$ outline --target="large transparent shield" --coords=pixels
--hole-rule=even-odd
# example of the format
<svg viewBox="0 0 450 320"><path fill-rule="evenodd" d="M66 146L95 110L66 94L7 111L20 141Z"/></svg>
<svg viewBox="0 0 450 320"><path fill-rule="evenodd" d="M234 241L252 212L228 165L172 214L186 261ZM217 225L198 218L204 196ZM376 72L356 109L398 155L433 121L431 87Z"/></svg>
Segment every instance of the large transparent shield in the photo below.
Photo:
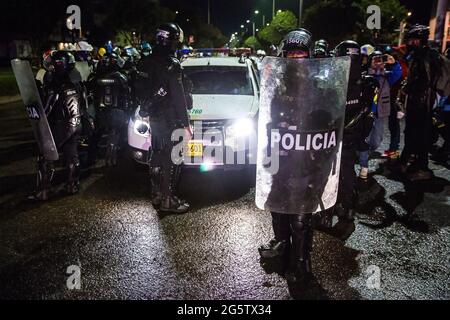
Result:
<svg viewBox="0 0 450 320"><path fill-rule="evenodd" d="M350 58L346 57L308 60L302 60L267 57L263 62L261 73L261 96L259 116L256 194L256 204L261 209L281 213L295 214L320 212L335 205L337 196L346 100L350 65Z"/></svg>
<svg viewBox="0 0 450 320"><path fill-rule="evenodd" d="M37 87L30 63L24 60L15 59L11 61L12 67L19 89L25 107L41 154L46 159L52 161L58 160L58 153L51 130L49 125Z"/></svg>

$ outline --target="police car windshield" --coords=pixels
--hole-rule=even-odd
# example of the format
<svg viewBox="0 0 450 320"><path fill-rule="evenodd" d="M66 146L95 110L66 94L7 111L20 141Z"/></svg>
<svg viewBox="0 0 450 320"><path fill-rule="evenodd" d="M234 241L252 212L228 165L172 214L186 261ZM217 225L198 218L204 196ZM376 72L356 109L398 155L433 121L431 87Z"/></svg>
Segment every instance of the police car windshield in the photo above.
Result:
<svg viewBox="0 0 450 320"><path fill-rule="evenodd" d="M252 83L247 67L221 66L185 66L184 71L187 76L193 83L193 89L192 93L202 95L206 94L217 95L254 95Z"/></svg>

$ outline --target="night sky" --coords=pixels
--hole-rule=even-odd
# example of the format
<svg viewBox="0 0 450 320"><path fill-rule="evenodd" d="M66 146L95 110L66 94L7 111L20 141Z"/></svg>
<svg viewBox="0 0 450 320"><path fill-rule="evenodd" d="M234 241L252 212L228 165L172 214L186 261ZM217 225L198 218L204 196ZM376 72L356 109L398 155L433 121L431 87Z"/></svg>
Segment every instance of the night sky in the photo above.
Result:
<svg viewBox="0 0 450 320"><path fill-rule="evenodd" d="M255 9L260 10L260 17L257 18L257 23L262 24L262 16L263 12L270 21L272 12L272 0L211 0L211 22L222 30L225 35L229 36L234 32L240 30L240 25L250 18ZM188 16L190 11L198 11L203 15L206 21L207 13L207 0L161 0L160 3L174 10L178 10ZM432 0L401 0L399 1L414 13L411 18L411 22L419 22L428 24L432 4ZM293 11L297 16L298 12L298 0L276 0L276 10L281 9L287 9ZM304 0L305 7L315 0Z"/></svg>
<svg viewBox="0 0 450 320"><path fill-rule="evenodd" d="M240 30L240 25L245 23L246 20L251 18L251 16L255 10L259 10L260 14L256 21L259 28L262 23L262 14L266 14L266 21L269 22L272 16L272 0L211 0L211 23L219 27L226 36L230 36L232 33ZM193 8L199 9L206 19L207 15L207 0L161 0L160 3L174 10L187 11L193 10ZM276 10L282 9L283 10L287 9L293 11L297 16L298 12L298 0L276 0ZM315 0L303 0L306 6Z"/></svg>

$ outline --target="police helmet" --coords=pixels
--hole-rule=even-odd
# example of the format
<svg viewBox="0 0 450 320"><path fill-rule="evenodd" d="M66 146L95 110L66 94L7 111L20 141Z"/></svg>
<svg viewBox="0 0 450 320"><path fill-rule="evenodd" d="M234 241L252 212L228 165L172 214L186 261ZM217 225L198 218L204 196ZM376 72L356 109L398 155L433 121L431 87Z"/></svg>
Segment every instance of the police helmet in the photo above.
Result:
<svg viewBox="0 0 450 320"><path fill-rule="evenodd" d="M360 45L356 42L352 40L346 40L337 45L334 51L334 55L337 57L344 56L360 56Z"/></svg>
<svg viewBox="0 0 450 320"><path fill-rule="evenodd" d="M184 41L184 34L182 29L175 23L164 23L157 28L156 33L155 41L157 46L167 49L171 51L175 52Z"/></svg>
<svg viewBox="0 0 450 320"><path fill-rule="evenodd" d="M321 58L329 56L329 52L328 48L329 46L327 41L323 39L319 39L321 40L316 41L314 45L313 54L314 57L317 58Z"/></svg>
<svg viewBox="0 0 450 320"><path fill-rule="evenodd" d="M312 34L307 30L303 28L299 28L290 32L283 38L278 49L278 57L287 57L289 52L295 52L302 53L305 58L309 58L312 47Z"/></svg>
<svg viewBox="0 0 450 320"><path fill-rule="evenodd" d="M51 63L55 72L59 74L68 73L74 69L75 65L75 58L72 53L71 53L67 51L58 50L60 51L56 51L52 52L51 57Z"/></svg>
<svg viewBox="0 0 450 320"><path fill-rule="evenodd" d="M143 42L141 45L141 54L144 56L150 56L148 55L152 54L152 49L151 45L147 42Z"/></svg>
<svg viewBox="0 0 450 320"><path fill-rule="evenodd" d="M42 59L42 64L45 70L49 71L53 69L52 60L52 55L55 50L49 50L45 52L44 53Z"/></svg>
<svg viewBox="0 0 450 320"><path fill-rule="evenodd" d="M411 26L406 34L405 39L417 39L421 40L422 45L424 45L427 43L429 35L430 35L429 27L424 25L416 24L412 26Z"/></svg>

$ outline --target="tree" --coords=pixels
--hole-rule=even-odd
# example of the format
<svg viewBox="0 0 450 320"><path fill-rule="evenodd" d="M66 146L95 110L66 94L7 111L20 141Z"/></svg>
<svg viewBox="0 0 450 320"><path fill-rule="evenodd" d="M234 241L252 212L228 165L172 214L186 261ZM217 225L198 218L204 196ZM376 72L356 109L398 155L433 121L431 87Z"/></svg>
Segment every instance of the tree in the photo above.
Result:
<svg viewBox="0 0 450 320"><path fill-rule="evenodd" d="M332 45L336 45L343 40L352 39L361 43L374 42L378 43L385 42L393 42L398 35L395 31L399 27L400 23L406 16L406 10L398 0L328 0L319 0L305 10L305 27L310 30L316 39L321 38L327 39ZM378 32L373 32L366 27L366 22L369 16L366 11L370 5L378 5L381 10L381 25L382 29Z"/></svg>
<svg viewBox="0 0 450 320"><path fill-rule="evenodd" d="M362 14L364 14L365 19L357 22L358 30L358 39L362 42L368 42L373 41L379 43L392 43L398 39L399 34L395 30L399 28L401 21L407 17L407 9L397 0L359 0L358 5ZM367 15L366 12L368 6L375 5L380 6L381 12L381 30L374 32L367 29L366 24Z"/></svg>
<svg viewBox="0 0 450 320"><path fill-rule="evenodd" d="M277 13L270 25L276 30L283 35L296 28L298 23L298 20L294 13L290 11L286 10L287 11L281 11Z"/></svg>
<svg viewBox="0 0 450 320"><path fill-rule="evenodd" d="M260 43L256 37L252 36L251 36L244 41L244 45L247 47L252 48L254 50L258 50L262 48L262 47Z"/></svg>
<svg viewBox="0 0 450 320"><path fill-rule="evenodd" d="M201 22L193 29L193 33L195 41L195 46L198 48L218 48L223 47L228 40L217 27L208 24L203 22Z"/></svg>
<svg viewBox="0 0 450 320"><path fill-rule="evenodd" d="M356 5L355 1L347 0L335 0L331 1L327 0L319 0L307 9L305 10L304 25L313 35L315 39L325 38L334 46L343 40L350 39L355 39L356 30L357 26L355 22L360 21L364 18L361 13L360 6Z"/></svg>
<svg viewBox="0 0 450 320"><path fill-rule="evenodd" d="M272 44L279 44L284 36L290 31L296 28L298 20L296 16L292 12L288 11L282 11L278 12L270 24L262 29L258 34L258 37L266 46Z"/></svg>
<svg viewBox="0 0 450 320"><path fill-rule="evenodd" d="M229 42L229 47L232 48L236 48L240 46L241 39L237 36L233 37Z"/></svg>

